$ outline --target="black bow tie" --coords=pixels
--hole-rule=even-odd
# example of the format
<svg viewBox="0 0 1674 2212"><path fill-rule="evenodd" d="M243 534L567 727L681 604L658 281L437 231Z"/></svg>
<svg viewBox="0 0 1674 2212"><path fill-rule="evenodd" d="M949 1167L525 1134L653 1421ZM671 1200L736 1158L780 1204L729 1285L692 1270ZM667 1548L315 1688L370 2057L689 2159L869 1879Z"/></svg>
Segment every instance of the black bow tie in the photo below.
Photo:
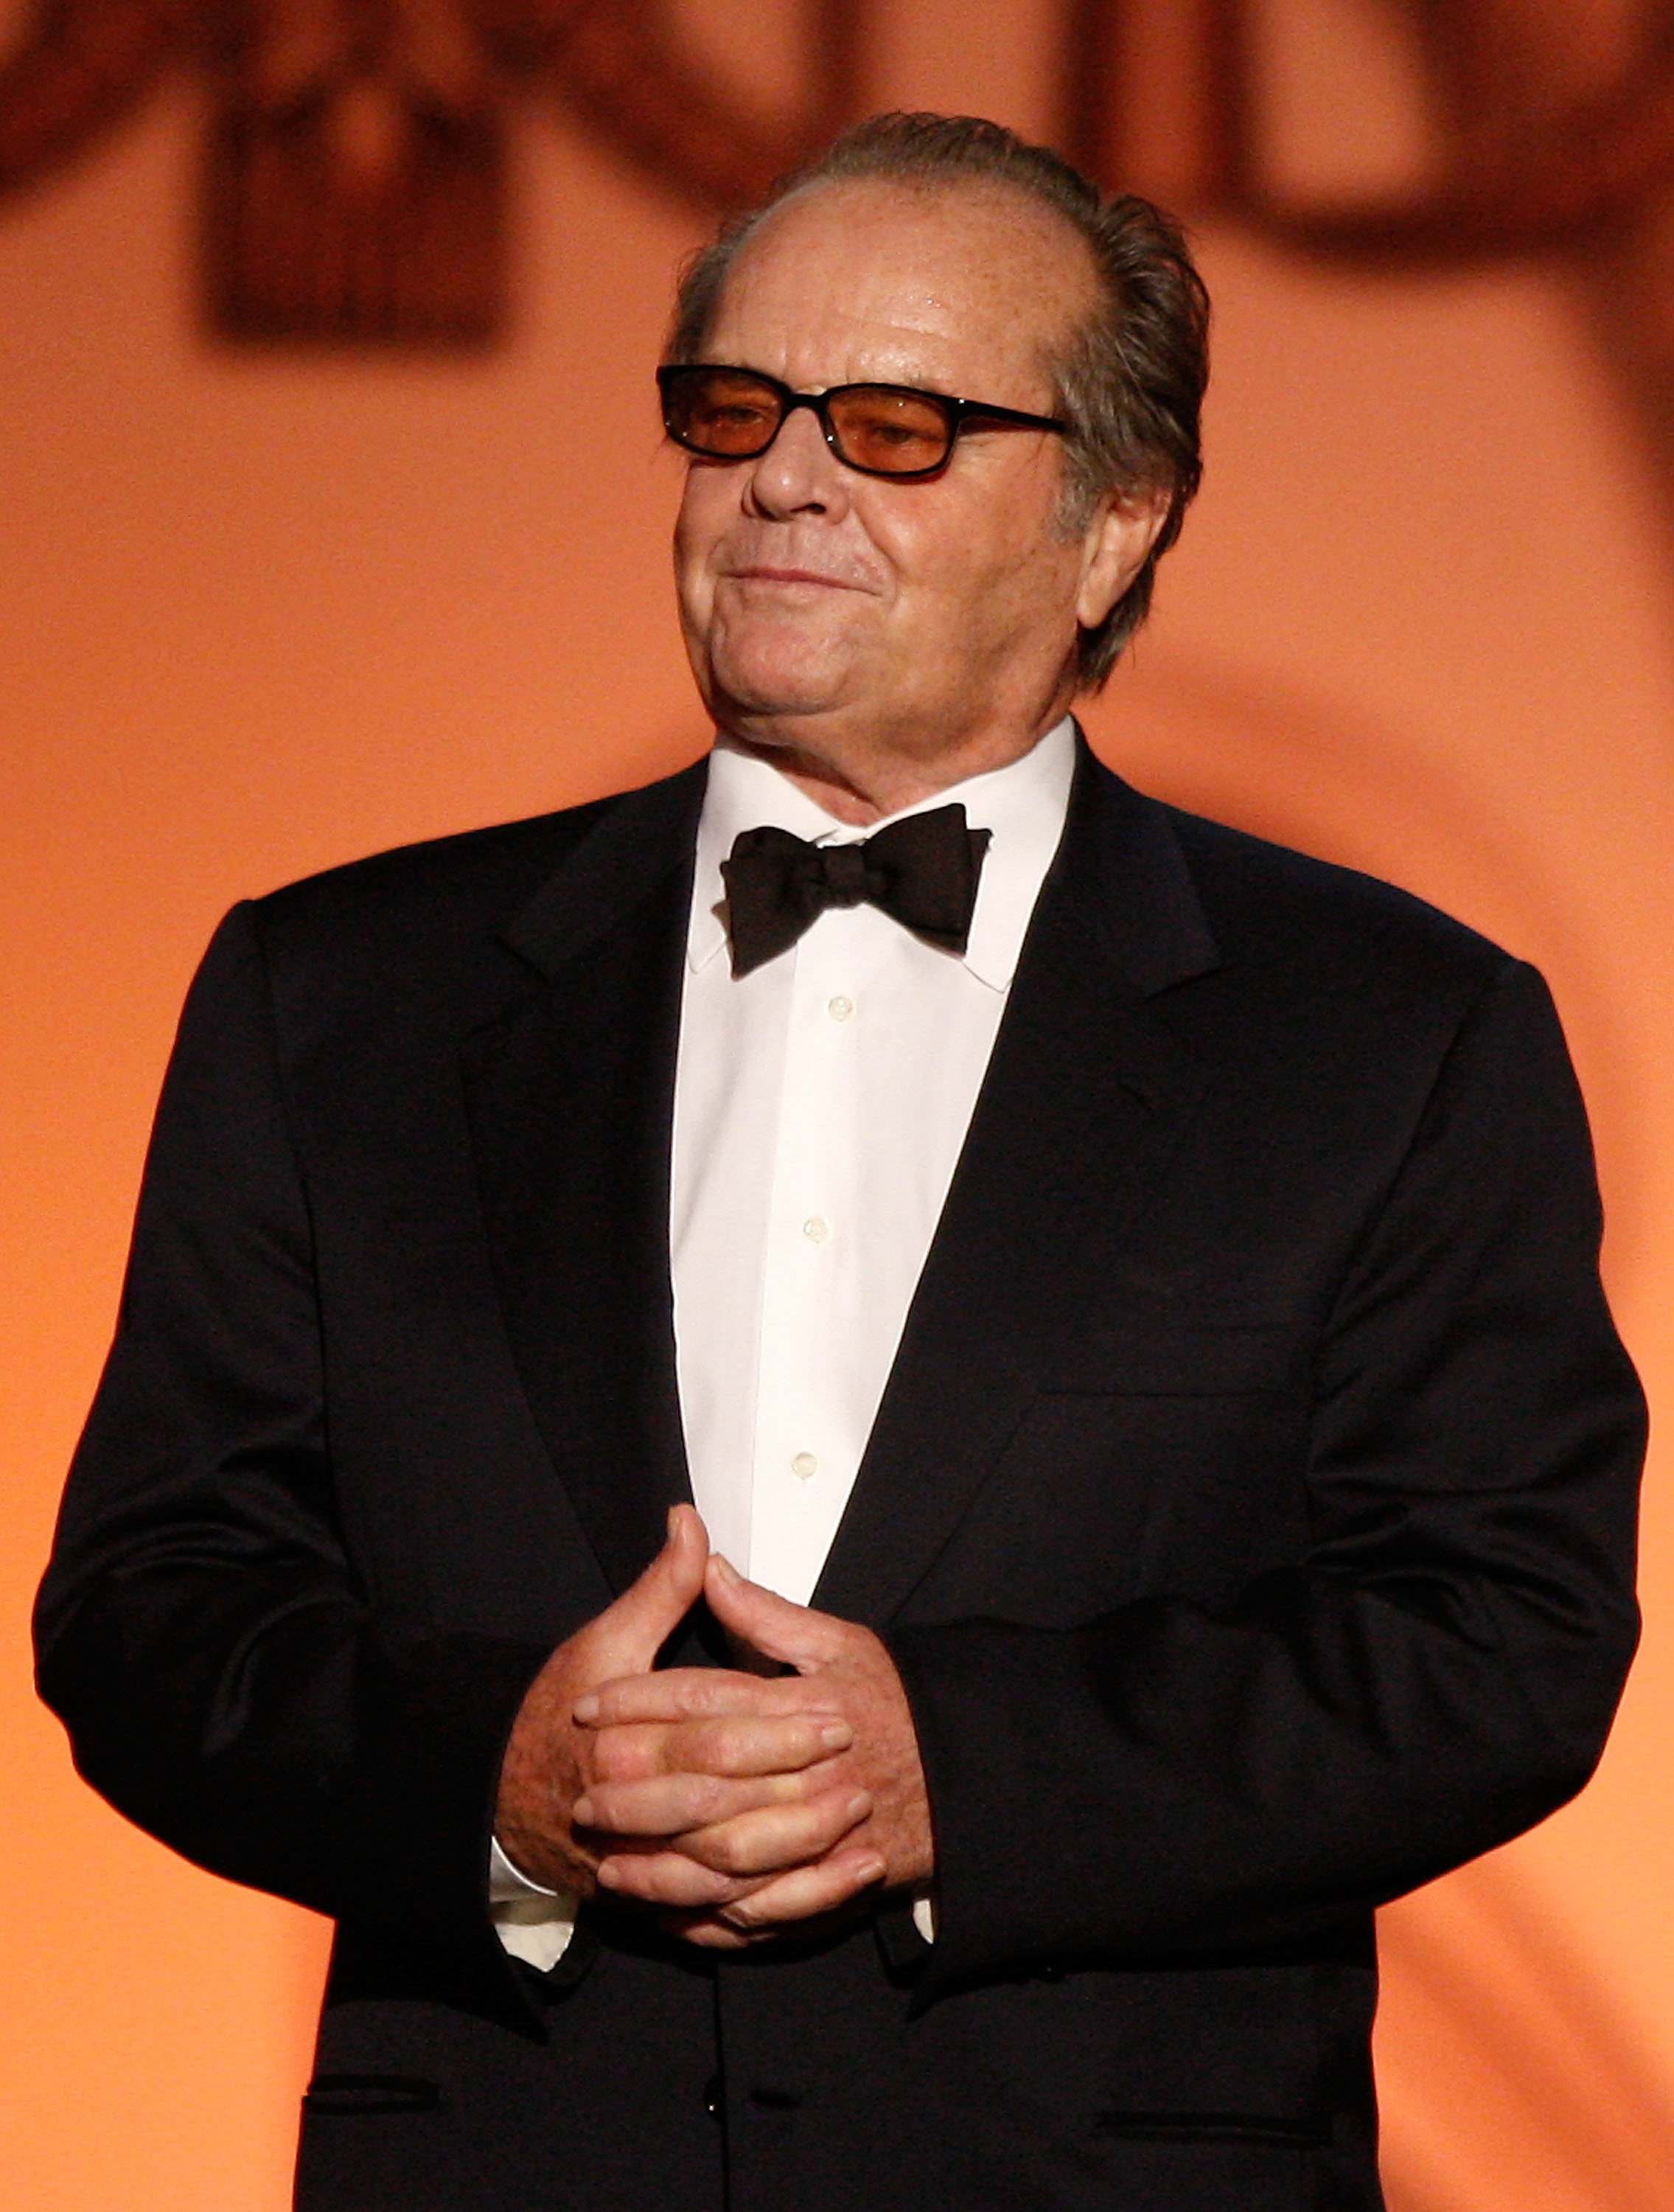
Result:
<svg viewBox="0 0 1674 2212"><path fill-rule="evenodd" d="M863 842L816 846L775 826L741 832L721 870L726 888L733 974L740 977L793 945L824 909L871 902L930 943L956 954L965 953L989 831L967 829L964 805L955 803L894 823Z"/></svg>

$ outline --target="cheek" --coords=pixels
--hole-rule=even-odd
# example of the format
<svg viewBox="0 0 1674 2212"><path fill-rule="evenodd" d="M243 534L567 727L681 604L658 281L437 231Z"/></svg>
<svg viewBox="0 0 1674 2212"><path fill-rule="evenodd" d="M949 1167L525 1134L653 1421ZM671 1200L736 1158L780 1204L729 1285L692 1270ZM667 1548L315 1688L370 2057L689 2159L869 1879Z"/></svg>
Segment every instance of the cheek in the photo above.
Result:
<svg viewBox="0 0 1674 2212"><path fill-rule="evenodd" d="M943 621L961 594L962 580L971 567L973 550L970 518L965 512L921 495L935 487L880 488L882 496L857 504L856 521L882 569L890 576L895 613L912 629L930 621Z"/></svg>
<svg viewBox="0 0 1674 2212"><path fill-rule="evenodd" d="M682 601L688 603L699 596L706 602L713 596L713 568L715 550L737 511L737 492L731 478L721 471L694 468L688 473L675 528L674 539L675 567Z"/></svg>
<svg viewBox="0 0 1674 2212"><path fill-rule="evenodd" d="M1004 649L1020 635L1032 635L1075 623L1073 611L1079 568L1077 549L1057 539L1034 502L997 502L986 514L950 530L924 534L913 549L911 568L925 619L948 631L951 641L967 647L973 635L990 635L997 649Z"/></svg>
<svg viewBox="0 0 1674 2212"><path fill-rule="evenodd" d="M1058 501L1055 477L1023 485L1002 516L997 515L998 527L991 548L990 586L999 607L1010 610L1027 630L1046 635L1064 630L1073 635L1082 567L1079 540L1062 535L1057 523Z"/></svg>

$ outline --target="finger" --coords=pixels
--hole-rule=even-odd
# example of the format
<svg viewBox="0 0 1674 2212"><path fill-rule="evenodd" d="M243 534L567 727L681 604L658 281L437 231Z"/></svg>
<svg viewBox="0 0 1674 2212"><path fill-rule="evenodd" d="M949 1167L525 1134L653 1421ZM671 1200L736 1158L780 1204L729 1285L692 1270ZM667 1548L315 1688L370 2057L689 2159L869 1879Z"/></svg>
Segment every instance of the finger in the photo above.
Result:
<svg viewBox="0 0 1674 2212"><path fill-rule="evenodd" d="M583 1725L601 1727L634 1723L664 1722L742 1714L778 1715L836 1708L833 1693L798 1675L764 1677L716 1668L688 1668L635 1674L593 1686L575 1702L574 1718Z"/></svg>
<svg viewBox="0 0 1674 2212"><path fill-rule="evenodd" d="M700 1864L674 1849L635 1851L618 1850L601 1863L595 1877L603 1891L670 1911L713 1910L740 1899L755 1882L755 1879L726 1876Z"/></svg>
<svg viewBox="0 0 1674 2212"><path fill-rule="evenodd" d="M722 1950L742 1950L765 1939L761 1935L748 1936L731 1928L710 1914L664 1915L660 1922L665 1931L701 1948Z"/></svg>
<svg viewBox="0 0 1674 2212"><path fill-rule="evenodd" d="M833 1716L794 1715L777 1719L735 1718L669 1725L640 1724L600 1729L592 1741L591 1767L593 1778L614 1783L642 1780L661 1774L701 1773L735 1778L800 1771L847 1749L854 1739L848 1723Z"/></svg>
<svg viewBox="0 0 1674 2212"><path fill-rule="evenodd" d="M869 1792L829 1789L805 1802L765 1806L677 1838L676 1847L681 1853L715 1872L737 1877L775 1875L825 1857L871 1813L873 1802Z"/></svg>
<svg viewBox="0 0 1674 2212"><path fill-rule="evenodd" d="M871 1847L861 1846L833 1854L816 1863L791 1871L719 1907L715 1917L737 1932L748 1936L782 1928L835 1911L884 1877L886 1868L882 1856Z"/></svg>
<svg viewBox="0 0 1674 2212"><path fill-rule="evenodd" d="M725 1822L776 1802L797 1801L821 1785L806 1773L771 1775L734 1780L711 1775L678 1773L634 1782L595 1782L573 1806L573 1818L577 1826L610 1836L676 1837Z"/></svg>
<svg viewBox="0 0 1674 2212"><path fill-rule="evenodd" d="M847 1654L854 1637L851 1624L792 1603L743 1578L722 1555L710 1553L704 1589L712 1611L723 1626L764 1656L796 1667L799 1672L814 1671Z"/></svg>
<svg viewBox="0 0 1674 2212"><path fill-rule="evenodd" d="M601 1673L611 1676L649 1671L658 1650L702 1592L709 1549L707 1533L694 1508L682 1504L670 1510L664 1546L634 1584L602 1613L594 1626Z"/></svg>

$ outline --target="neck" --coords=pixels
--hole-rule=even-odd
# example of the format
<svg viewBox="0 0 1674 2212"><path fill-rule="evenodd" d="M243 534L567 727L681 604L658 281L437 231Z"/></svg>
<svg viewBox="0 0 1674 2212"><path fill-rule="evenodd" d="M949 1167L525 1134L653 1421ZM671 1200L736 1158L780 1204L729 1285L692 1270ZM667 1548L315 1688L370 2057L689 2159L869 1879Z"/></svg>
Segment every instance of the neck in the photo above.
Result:
<svg viewBox="0 0 1674 2212"><path fill-rule="evenodd" d="M729 743L773 767L836 820L846 825L864 826L909 808L974 776L1004 768L1031 751L1041 737L1062 718L1061 705L1040 726L1010 733L996 732L920 760L882 751L874 755L845 750L840 757L799 744L765 742L725 730Z"/></svg>

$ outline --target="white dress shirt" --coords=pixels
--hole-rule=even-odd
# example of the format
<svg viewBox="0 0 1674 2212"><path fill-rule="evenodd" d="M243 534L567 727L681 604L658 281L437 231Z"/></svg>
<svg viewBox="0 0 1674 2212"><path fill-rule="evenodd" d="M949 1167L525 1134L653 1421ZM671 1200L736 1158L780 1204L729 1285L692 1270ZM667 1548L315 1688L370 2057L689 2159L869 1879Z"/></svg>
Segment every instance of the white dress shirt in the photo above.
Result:
<svg viewBox="0 0 1674 2212"><path fill-rule="evenodd" d="M739 979L731 973L720 865L742 830L773 824L819 844L852 842L883 825L841 825L763 759L718 742L700 820L676 1076L670 1229L679 1395L693 1493L713 1546L754 1580L799 1604L811 1597L852 1487L986 1072L1034 903L1062 834L1074 765L1074 726L1067 716L1019 761L937 793L902 814L962 802L970 828L990 830L968 945L962 958L926 944L871 905L827 910L792 948ZM573 1917L570 1902L534 1889L496 1852L490 1891L503 1943L544 1967L561 1954Z"/></svg>

